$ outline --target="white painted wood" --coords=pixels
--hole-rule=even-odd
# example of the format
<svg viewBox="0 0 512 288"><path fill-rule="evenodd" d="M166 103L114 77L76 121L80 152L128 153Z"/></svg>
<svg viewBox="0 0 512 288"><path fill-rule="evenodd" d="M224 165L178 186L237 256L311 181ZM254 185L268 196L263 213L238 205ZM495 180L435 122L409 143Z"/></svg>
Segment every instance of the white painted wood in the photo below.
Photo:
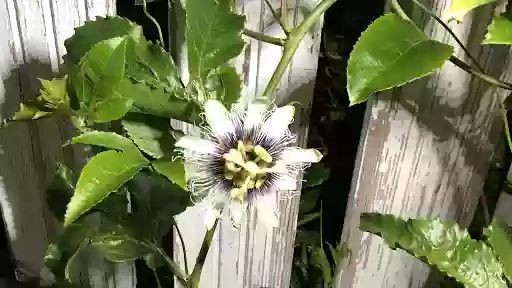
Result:
<svg viewBox="0 0 512 288"><path fill-rule="evenodd" d="M200 287L211 288L259 288L263 287L280 288L289 286L298 208L300 185L298 191L292 192L278 200L280 204L280 226L269 233L256 218L256 211L249 211L240 230L234 229L227 217L219 226L214 238L201 278ZM277 94L277 104L282 105L294 100L299 101L292 130L298 135L298 145L305 145L310 109L314 87L321 35L321 20L306 37L297 52L292 64L281 81ZM261 95L282 54L280 47L246 38L247 44L246 51L234 62L244 81L243 98L241 103L246 104L257 95ZM192 269L205 232L202 210L192 207L176 218L185 238L189 267ZM274 20L263 0L237 1L237 10L247 16L247 28L276 36L284 36L279 26ZM299 23L305 12L313 9L319 1L288 0L290 23ZM175 237L175 258L183 266L183 257L179 240ZM186 66L186 60L178 52L182 72ZM280 1L274 0L271 3L278 9ZM186 51L184 47L180 51Z"/></svg>
<svg viewBox="0 0 512 288"><path fill-rule="evenodd" d="M37 277L43 265L43 256L48 242L55 238L58 227L56 221L47 207L44 195L44 188L55 170L55 163L59 161L72 165L73 161L82 162L81 153L63 149L62 145L67 138L69 130L64 123L51 119L44 119L36 122L17 124L0 131L0 205L14 256L19 263L19 271L29 277ZM39 86L38 77L48 79L58 70L62 57L65 53L64 40L73 34L73 29L98 15L115 14L115 0L7 0L0 2L0 71L1 79L0 86L1 118L9 117L16 109L20 101L28 99L37 95ZM103 287L134 287L133 267L129 265L117 266L106 264L110 268L97 272L103 275L99 278L110 279Z"/></svg>
<svg viewBox="0 0 512 288"><path fill-rule="evenodd" d="M360 232L358 228L359 217L362 212L392 213L404 217L424 217L428 215L438 216L442 219L455 219L465 226L469 225L477 205L489 167L490 160L502 128L498 106L498 98L507 95L504 91L495 89L470 76L449 62L441 70L428 77L387 93L381 93L369 103L347 211L345 218L342 241L347 241L351 256L336 286L341 288L392 287L439 287L427 281L430 271L426 265L401 251L394 251L387 247L379 237ZM480 61L491 75L508 79L506 71L511 69L509 52L506 47L499 46L479 48L491 16L491 9L483 8L467 16L463 24L452 23L450 26ZM413 13L414 18L432 38L448 43L455 47L457 56L469 62L461 50L442 28L416 8ZM437 15L443 15L450 2L449 0L421 1L433 9Z"/></svg>

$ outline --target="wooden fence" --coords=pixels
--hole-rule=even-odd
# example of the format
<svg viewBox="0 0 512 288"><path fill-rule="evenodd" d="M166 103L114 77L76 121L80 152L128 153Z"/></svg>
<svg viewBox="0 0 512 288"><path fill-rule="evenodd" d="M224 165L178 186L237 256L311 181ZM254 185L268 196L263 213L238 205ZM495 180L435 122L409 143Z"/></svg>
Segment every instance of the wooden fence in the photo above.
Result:
<svg viewBox="0 0 512 288"><path fill-rule="evenodd" d="M13 255L16 259L19 278L38 277L43 264L43 255L47 245L55 236L59 226L46 205L44 189L55 168L54 163L61 162L71 165L83 165L83 152L67 148L63 149L62 145L69 137L67 124L51 119L43 119L36 122L18 124L0 131L0 205ZM39 87L38 78L49 78L57 71L65 53L64 40L73 34L73 29L96 16L115 13L115 0L7 0L0 2L0 15L3 22L0 26L0 60L2 109L0 116L7 117L12 114L20 102L36 95ZM216 235L201 280L201 287L256 287L287 287L290 279L299 197L298 193L292 193L292 197L278 199L282 213L280 219L281 228L268 233L257 221L253 210L248 215L249 222L238 231L227 224L221 224ZM304 144L307 137L307 127L316 71L321 35L321 20L305 38L283 80L277 92L278 104L299 101L293 130L299 135L299 142ZM281 55L281 48L247 39L248 44L245 53L235 63L244 80L244 103L262 92ZM91 281L94 287L112 287L131 288L136 286L133 265L116 265L104 263L89 270L83 281ZM237 9L247 15L249 29L276 35L282 32L262 0L238 0ZM193 264L205 231L200 210L190 209L178 218L186 239L189 261ZM288 0L290 23L296 23L320 1ZM171 40L176 48L181 46L178 26ZM182 260L181 248L177 242L175 257ZM280 1L270 1L276 8ZM185 60L177 50L179 60Z"/></svg>

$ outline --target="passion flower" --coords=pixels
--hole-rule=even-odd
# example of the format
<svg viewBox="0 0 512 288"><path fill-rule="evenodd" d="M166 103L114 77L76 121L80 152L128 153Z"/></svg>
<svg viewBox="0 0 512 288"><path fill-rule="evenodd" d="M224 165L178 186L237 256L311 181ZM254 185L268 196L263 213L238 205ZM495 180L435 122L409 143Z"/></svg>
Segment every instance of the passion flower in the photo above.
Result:
<svg viewBox="0 0 512 288"><path fill-rule="evenodd" d="M304 149L294 146L295 138L288 128L293 119L294 107L290 105L276 108L261 104L250 104L245 111L228 111L218 100L207 100L204 107L207 126L202 128L205 138L185 136L176 141L176 146L181 152L187 164L191 164L192 170L187 169L187 180L190 191L209 207L206 223L209 230L216 219L220 217L225 207L229 208L231 219L235 224L239 224L243 214L251 204L258 210L258 216L269 227L278 227L278 197L283 191L295 190L298 173L311 163L315 163L321 160L322 154L314 149Z"/></svg>

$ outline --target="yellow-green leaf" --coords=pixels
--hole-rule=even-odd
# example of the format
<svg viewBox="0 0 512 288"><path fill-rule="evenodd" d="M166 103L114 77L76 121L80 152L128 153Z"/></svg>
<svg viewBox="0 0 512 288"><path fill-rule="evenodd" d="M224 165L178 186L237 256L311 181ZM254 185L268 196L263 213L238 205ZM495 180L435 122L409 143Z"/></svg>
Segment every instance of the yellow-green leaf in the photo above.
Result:
<svg viewBox="0 0 512 288"><path fill-rule="evenodd" d="M460 22L462 21L464 16L470 11L477 7L492 3L496 1L497 0L453 0L452 3L447 12L447 16L452 19L454 19Z"/></svg>
<svg viewBox="0 0 512 288"><path fill-rule="evenodd" d="M83 144L100 146L102 147L119 150L125 152L138 152L137 148L131 140L120 135L112 132L96 131L89 131L91 132L86 132L76 137L72 138L72 142L78 144Z"/></svg>
<svg viewBox="0 0 512 288"><path fill-rule="evenodd" d="M366 101L370 94L403 85L419 78L426 76L442 66L450 57L453 51L451 46L429 39L424 33L411 22L403 19L394 14L390 13L379 18L364 31L352 51L348 62L347 73L347 87L351 106Z"/></svg>
<svg viewBox="0 0 512 288"><path fill-rule="evenodd" d="M491 23L488 27L488 31L482 44L503 44L512 45L512 23L509 19L504 16L495 16Z"/></svg>
<svg viewBox="0 0 512 288"><path fill-rule="evenodd" d="M507 285L502 277L503 271L494 251L483 242L472 239L467 231L459 227L455 221L442 221L438 219L412 219L404 220L392 214L363 213L360 218L360 229L377 235L383 238L387 245L394 249L399 248L418 258L425 259L429 263L467 287L476 288L506 288Z"/></svg>
<svg viewBox="0 0 512 288"><path fill-rule="evenodd" d="M85 165L79 178L76 187L73 197L68 205L65 217L65 225L73 223L77 218L88 211L110 194L118 189L118 188L129 180L144 167L148 164L146 160L135 153L113 151L109 150L100 153L96 155Z"/></svg>
<svg viewBox="0 0 512 288"><path fill-rule="evenodd" d="M484 233L486 236L488 241L497 255L500 262L503 268L505 276L506 276L510 283L512 283L512 234L509 227L497 219L494 219L488 228L484 229Z"/></svg>

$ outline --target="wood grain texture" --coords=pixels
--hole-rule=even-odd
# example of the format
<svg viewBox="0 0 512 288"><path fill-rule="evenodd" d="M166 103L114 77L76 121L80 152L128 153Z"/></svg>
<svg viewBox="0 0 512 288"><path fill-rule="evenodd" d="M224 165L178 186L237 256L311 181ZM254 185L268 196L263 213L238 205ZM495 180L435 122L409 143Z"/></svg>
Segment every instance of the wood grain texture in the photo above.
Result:
<svg viewBox="0 0 512 288"><path fill-rule="evenodd" d="M13 254L16 259L20 278L27 277L38 277L43 264L43 256L47 245L56 235L59 225L47 207L44 192L47 182L53 174L56 162L62 162L71 165L78 163L80 167L84 161L81 151L62 148L62 144L68 139L70 130L64 122L53 119L43 119L29 123L18 123L0 131L0 204ZM64 41L74 33L73 29L98 15L115 14L115 0L5 0L0 2L0 73L1 77L0 88L1 109L0 116L4 118L11 116L18 106L19 102L37 96L40 84L38 78L50 79L58 69L65 51ZM101 271L103 281L107 281L105 287L133 287L125 281L133 281L133 269L130 265L116 266L105 264L112 267ZM121 271L129 277L118 277Z"/></svg>
<svg viewBox="0 0 512 288"><path fill-rule="evenodd" d="M278 199L280 210L280 227L269 232L258 222L256 211L249 211L245 217L246 221L239 230L233 228L227 216L220 224L214 238L201 278L200 286L207 288L222 288L226 287L241 288L259 288L263 287L278 288L289 286L298 209L300 185L300 180L298 190ZM306 37L296 53L294 60L282 80L277 91L276 104L282 105L292 101L299 101L292 129L298 136L298 145L305 145L307 136L310 110L313 93L321 35L322 21L319 21ZM263 92L283 52L280 47L246 38L247 46L244 52L234 63L243 78L244 86L241 104L244 105ZM203 211L197 208L190 208L177 218L185 239L189 266L193 266L205 232L203 216ZM247 28L276 36L284 36L279 26L274 20L268 8L263 0L237 1L237 10L247 16ZM318 1L298 1L288 0L290 23L299 23L305 12L312 10ZM180 242L175 242L175 259L182 263L183 256ZM183 72L186 65L183 57L179 57ZM270 1L275 8L279 8L279 1Z"/></svg>
<svg viewBox="0 0 512 288"><path fill-rule="evenodd" d="M391 213L405 217L421 217L432 215L445 219L455 219L466 226L470 223L477 205L489 167L489 163L502 128L497 98L505 96L505 91L489 87L448 62L443 68L430 76L389 92L381 93L369 103L355 171L351 193L345 218L342 242L346 240L351 251L351 256L336 287L383 287L423 287L426 282L436 288L434 276L429 278L430 271L426 265L401 251L391 251L380 238L358 230L359 215L363 212ZM451 24L452 29L478 58L488 73L496 77L509 78L506 72L511 69L509 52L506 48L497 46L479 48L492 12L487 6L468 15L462 24ZM432 38L456 46L456 55L464 60L469 61L446 31L418 9L413 9L413 18ZM451 1L446 0L422 1L438 15L443 15Z"/></svg>

